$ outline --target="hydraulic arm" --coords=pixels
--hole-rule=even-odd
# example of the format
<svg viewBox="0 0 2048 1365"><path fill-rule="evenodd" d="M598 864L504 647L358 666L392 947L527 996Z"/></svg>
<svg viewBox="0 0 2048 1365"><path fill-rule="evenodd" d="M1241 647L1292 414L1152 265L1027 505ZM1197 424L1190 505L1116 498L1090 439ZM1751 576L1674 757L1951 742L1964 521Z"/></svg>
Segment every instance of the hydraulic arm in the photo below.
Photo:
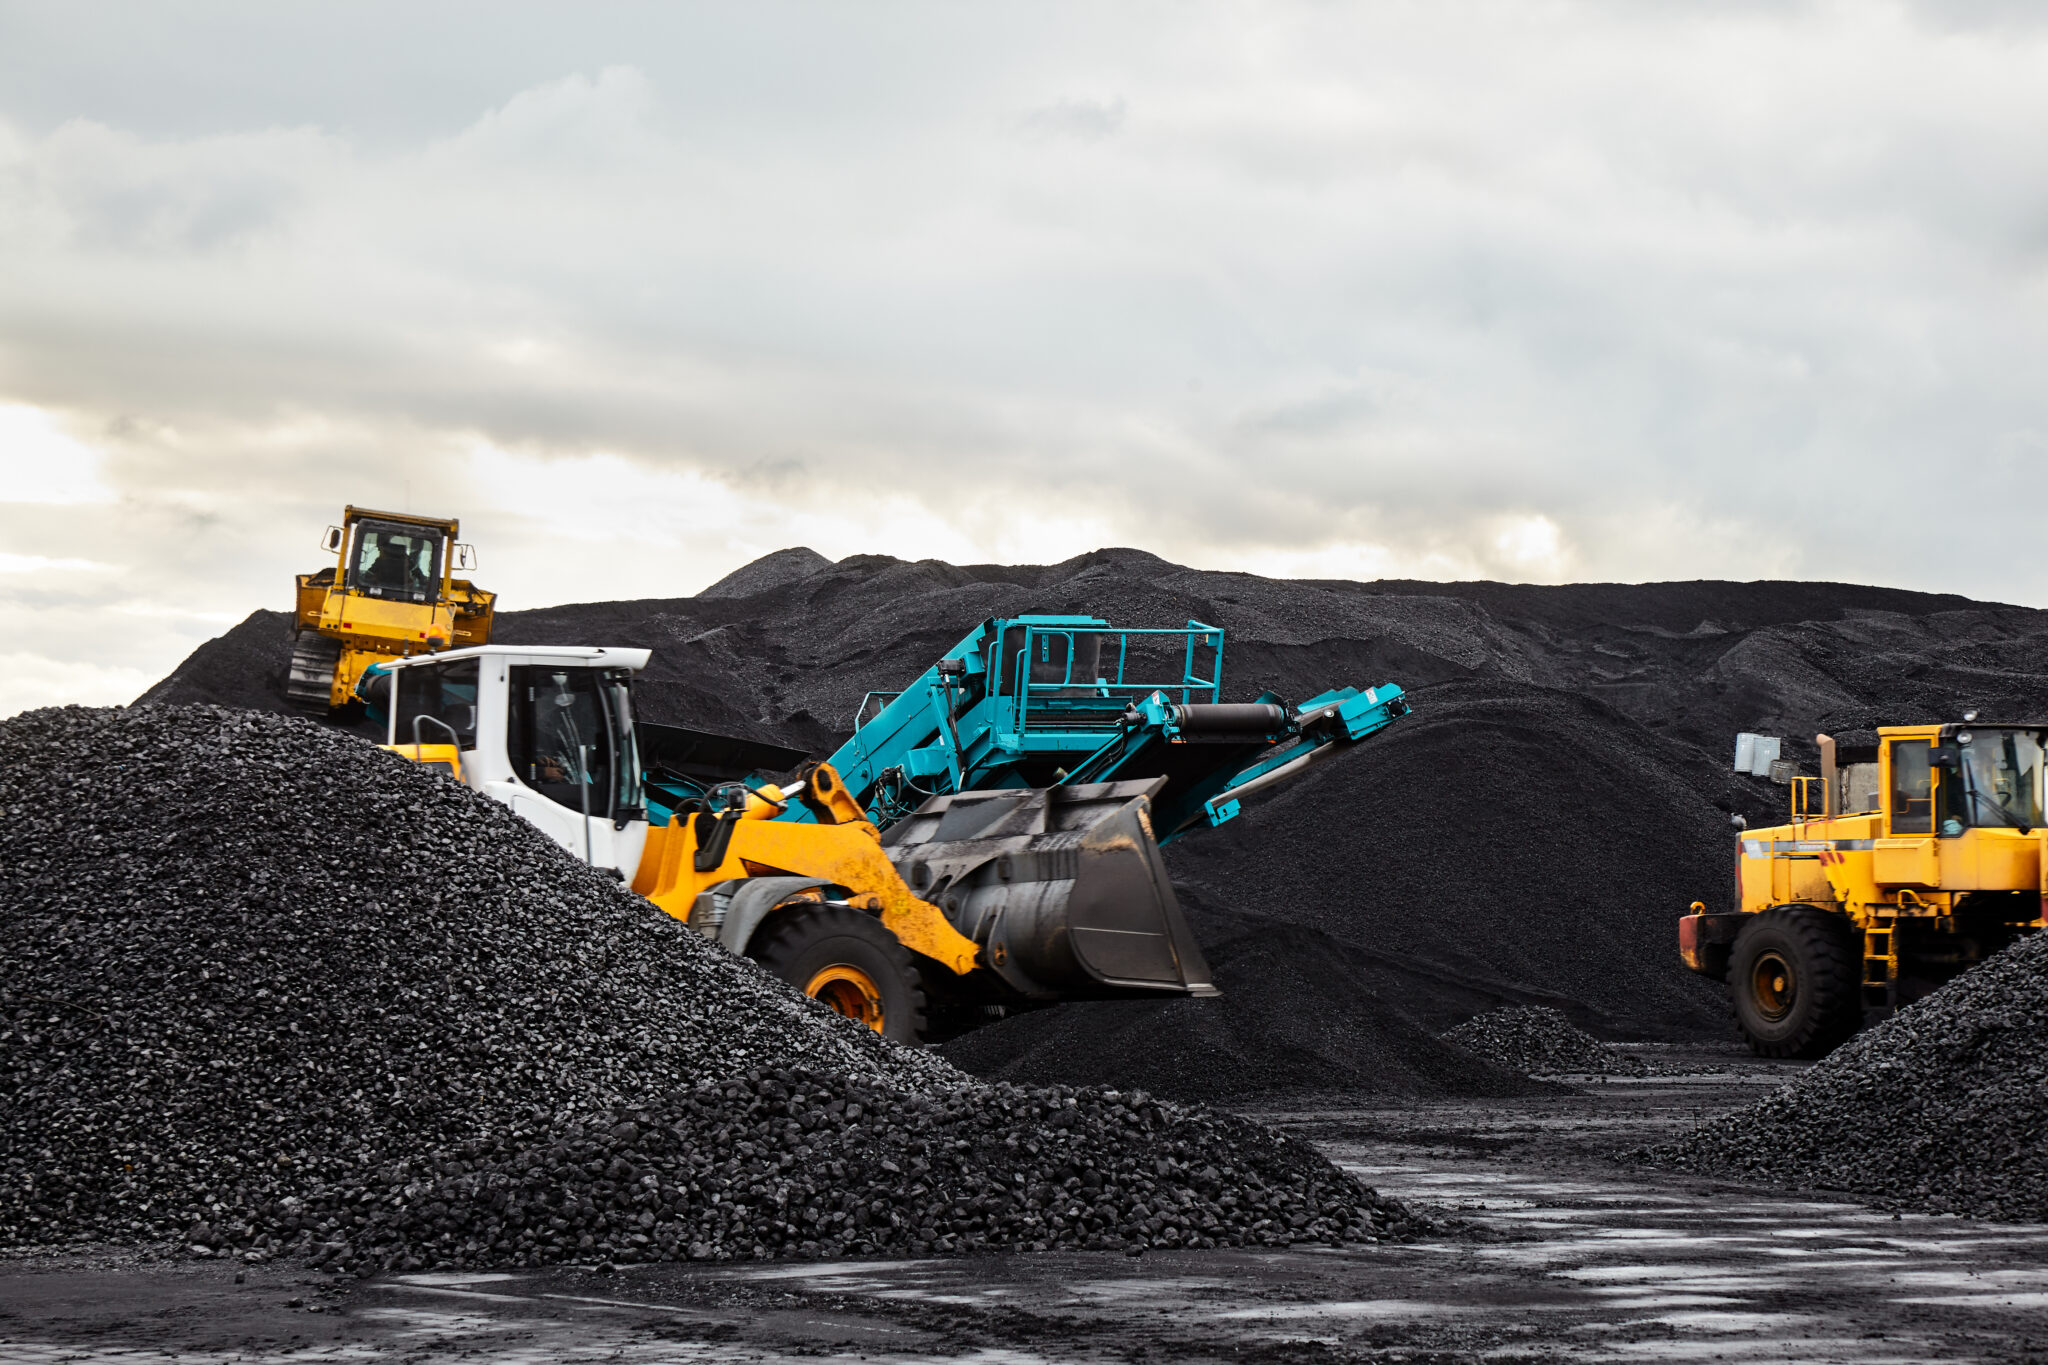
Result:
<svg viewBox="0 0 2048 1365"><path fill-rule="evenodd" d="M1384 728L1410 710L1398 685L1329 690L1296 707L1269 692L1250 704L1221 701L1223 630L1197 621L1166 630L1117 627L1090 615L1034 615L985 621L901 693L868 693L849 739L829 760L877 826L886 829L937 796L1003 788L1053 788L1163 778L1152 804L1153 826L1161 845L1191 829L1219 825L1237 815L1242 798ZM783 819L813 819L807 810L791 810Z"/></svg>

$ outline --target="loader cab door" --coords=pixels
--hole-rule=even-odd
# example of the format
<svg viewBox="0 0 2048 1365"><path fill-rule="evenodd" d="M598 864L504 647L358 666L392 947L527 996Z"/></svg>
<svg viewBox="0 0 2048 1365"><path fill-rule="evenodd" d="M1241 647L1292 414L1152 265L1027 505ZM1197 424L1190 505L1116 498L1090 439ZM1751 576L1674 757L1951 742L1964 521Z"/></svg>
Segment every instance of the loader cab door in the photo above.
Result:
<svg viewBox="0 0 2048 1365"><path fill-rule="evenodd" d="M1894 837L1932 834L1934 827L1934 793L1930 743L1925 739L1891 740L1887 746L1889 776L1888 833Z"/></svg>
<svg viewBox="0 0 2048 1365"><path fill-rule="evenodd" d="M530 665L510 668L508 704L508 755L516 780L561 808L617 825L645 818L640 767L634 735L628 682L623 672L576 666Z"/></svg>

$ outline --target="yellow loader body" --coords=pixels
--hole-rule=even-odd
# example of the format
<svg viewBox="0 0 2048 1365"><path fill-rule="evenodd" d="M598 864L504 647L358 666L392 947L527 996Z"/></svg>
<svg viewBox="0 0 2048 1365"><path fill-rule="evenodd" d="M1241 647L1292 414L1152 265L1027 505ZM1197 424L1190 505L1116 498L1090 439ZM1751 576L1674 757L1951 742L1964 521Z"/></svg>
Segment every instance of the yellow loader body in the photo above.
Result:
<svg viewBox="0 0 2048 1365"><path fill-rule="evenodd" d="M883 851L879 832L848 796L831 766L821 763L810 771L807 793L832 792L838 799L813 801L813 810L823 807L818 824L776 821L784 805L781 789L765 785L750 796L744 812L720 817L700 812L650 829L632 889L675 917L688 923L702 896L718 885L752 877L777 876L816 878L852 892L850 903L871 911L906 948L962 976L976 968L979 946L956 930L939 908L914 895Z"/></svg>
<svg viewBox="0 0 2048 1365"><path fill-rule="evenodd" d="M1741 832L1737 843L1733 909L1714 913L1701 901L1679 924L1681 958L1691 970L1727 981L1739 1025L1765 1055L1817 1055L1856 1027L1865 1012L1885 1013L1918 997L2041 925L2048 900L2048 727L1965 724L1882 727L1866 761L1841 764L1832 737L1819 735L1822 773L1792 779L1790 822ZM1808 1015L1816 1009L1826 1016L1807 1038ZM1789 1019L1785 1038L1771 1037Z"/></svg>

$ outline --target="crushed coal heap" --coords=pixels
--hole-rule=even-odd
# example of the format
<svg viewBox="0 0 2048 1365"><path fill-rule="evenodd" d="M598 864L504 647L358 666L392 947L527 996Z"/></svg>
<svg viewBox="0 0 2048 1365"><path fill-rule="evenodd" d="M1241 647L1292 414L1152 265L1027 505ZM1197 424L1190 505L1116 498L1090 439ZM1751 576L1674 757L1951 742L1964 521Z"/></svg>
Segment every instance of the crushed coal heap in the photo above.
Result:
<svg viewBox="0 0 2048 1365"><path fill-rule="evenodd" d="M835 563L795 548L756 560L698 597L565 605L499 615L501 643L606 643L654 650L637 702L648 718L829 752L842 740L866 691L901 686L985 617L1035 612L1088 612L1123 625L1175 625L1191 619L1226 628L1226 700L1249 700L1267 688L1298 700L1333 686L1397 681L1412 693L1417 712L1369 742L1250 802L1236 822L1170 845L1167 858L1198 936L1220 960L1261 946L1225 947L1243 923L1267 924L1261 962L1244 956L1240 991L1262 989L1280 1016L1326 1014L1353 1030L1360 1066L1390 1092L1499 1083L1392 1046L1502 1006L1550 1006L1599 1037L1673 1040L1730 1034L1720 990L1677 964L1673 923L1694 899L1721 906L1730 892L1730 816L1766 823L1783 819L1784 789L1727 771L1737 730L1784 735L1788 757L1813 763L1813 733L1946 718L1972 708L2003 718L2037 717L2048 688L2048 613L1956 597L1835 583L1504 584L1282 580L1188 569L1135 549L1105 549L1051 566L967 566L859 555ZM1152 1057L1126 1084L1250 1095L1302 1029L1243 1001L1060 1009L1011 1019L952 1050L971 1065L1049 1080L1111 1075L1086 1031L1113 1026L1132 1057ZM144 698L284 708L265 678L281 673L289 647L286 617L262 612L202 649ZM1191 1077L1176 1033L1208 1038L1220 1081Z"/></svg>
<svg viewBox="0 0 2048 1365"><path fill-rule="evenodd" d="M440 775L313 722L223 707L32 711L0 724L0 1116L0 1245L180 1238L195 1254L302 1255L342 1269L781 1255L984 1247L1261 1244L1399 1236L1411 1219L1292 1139L1141 1095L988 1089L928 1052L888 1043L705 941L494 803Z"/></svg>
<svg viewBox="0 0 2048 1365"><path fill-rule="evenodd" d="M1528 1075L1649 1075L1650 1067L1643 1060L1620 1051L1575 1027L1561 1011L1541 1006L1506 1007L1472 1018L1443 1034L1444 1040L1491 1060L1498 1065Z"/></svg>
<svg viewBox="0 0 2048 1365"><path fill-rule="evenodd" d="M1169 866L1189 898L1311 928L1358 947L1366 959L1354 976L1404 1007L1432 1033L1500 1004L1551 1006L1604 1036L1673 1039L1725 1030L1726 1008L1716 987L1676 965L1673 925L1693 899L1727 896L1732 855L1728 815L1705 795L1725 779L1695 751L1663 739L1592 699L1558 691L1485 680L1440 685L1417 694L1414 713L1358 749L1326 759L1310 779L1277 788L1236 821L1170 846Z"/></svg>
<svg viewBox="0 0 2048 1365"><path fill-rule="evenodd" d="M1748 1109L1708 1121L1683 1139L1645 1152L1646 1159L1702 1173L1848 1192L1892 1206L2010 1221L2048 1221L2048 936L2025 939L1840 1047L1797 1080Z"/></svg>
<svg viewBox="0 0 2048 1365"><path fill-rule="evenodd" d="M1187 1100L1236 1101L1373 1096L1412 1098L1527 1094L1542 1089L1432 1035L1398 1004L1372 989L1377 959L1348 943L1298 924L1198 910L1189 917L1222 992L1220 999L1080 1002L1026 1014L964 1035L941 1048L947 1058L973 1074L1019 1082L1141 1086Z"/></svg>

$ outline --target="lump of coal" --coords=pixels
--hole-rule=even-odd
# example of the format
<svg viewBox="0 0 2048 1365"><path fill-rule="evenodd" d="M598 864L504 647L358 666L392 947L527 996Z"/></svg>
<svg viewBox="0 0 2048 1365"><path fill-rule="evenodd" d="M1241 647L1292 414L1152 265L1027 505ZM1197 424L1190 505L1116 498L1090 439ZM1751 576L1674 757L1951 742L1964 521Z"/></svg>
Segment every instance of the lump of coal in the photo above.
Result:
<svg viewBox="0 0 2048 1365"><path fill-rule="evenodd" d="M1452 1028L1442 1037L1499 1066L1528 1075L1594 1074L1639 1076L1648 1074L1649 1068L1642 1060L1619 1051L1577 1028L1562 1012L1547 1006L1504 1007L1478 1016Z"/></svg>
<svg viewBox="0 0 2048 1365"><path fill-rule="evenodd" d="M1896 1206L2006 1220L2048 1221L2048 936L2022 941L1842 1046L1793 1083L1748 1109L1711 1120L1678 1142L1650 1149L1647 1159L1695 1171L1853 1193Z"/></svg>

